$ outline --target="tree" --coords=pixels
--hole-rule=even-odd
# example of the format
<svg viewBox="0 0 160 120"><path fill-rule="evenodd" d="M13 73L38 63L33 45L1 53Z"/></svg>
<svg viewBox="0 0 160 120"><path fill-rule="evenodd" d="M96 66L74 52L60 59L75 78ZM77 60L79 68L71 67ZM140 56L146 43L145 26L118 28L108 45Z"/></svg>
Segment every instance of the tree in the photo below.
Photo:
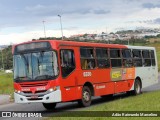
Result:
<svg viewBox="0 0 160 120"><path fill-rule="evenodd" d="M12 50L12 46L7 46L9 47L5 48L1 51L0 58L0 68L3 68L3 65L4 63L4 69L12 69L13 67L13 59ZM2 62L2 53L3 55L3 63Z"/></svg>

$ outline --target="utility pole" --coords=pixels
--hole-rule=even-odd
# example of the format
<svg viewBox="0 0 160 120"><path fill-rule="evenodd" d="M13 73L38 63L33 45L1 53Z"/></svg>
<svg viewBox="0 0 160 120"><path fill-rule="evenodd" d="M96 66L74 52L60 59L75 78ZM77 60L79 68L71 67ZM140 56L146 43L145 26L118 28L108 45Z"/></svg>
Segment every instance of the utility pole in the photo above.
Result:
<svg viewBox="0 0 160 120"><path fill-rule="evenodd" d="M46 34L45 25L45 21L41 21L43 22L44 34L45 39L46 38Z"/></svg>
<svg viewBox="0 0 160 120"><path fill-rule="evenodd" d="M107 33L107 26L106 28L106 35Z"/></svg>
<svg viewBox="0 0 160 120"><path fill-rule="evenodd" d="M1 49L2 61L1 60L3 69L4 71L4 66L3 55L3 49Z"/></svg>
<svg viewBox="0 0 160 120"><path fill-rule="evenodd" d="M62 41L63 39L63 31L62 24L61 15L58 15L58 16L60 19L61 31L62 37Z"/></svg>

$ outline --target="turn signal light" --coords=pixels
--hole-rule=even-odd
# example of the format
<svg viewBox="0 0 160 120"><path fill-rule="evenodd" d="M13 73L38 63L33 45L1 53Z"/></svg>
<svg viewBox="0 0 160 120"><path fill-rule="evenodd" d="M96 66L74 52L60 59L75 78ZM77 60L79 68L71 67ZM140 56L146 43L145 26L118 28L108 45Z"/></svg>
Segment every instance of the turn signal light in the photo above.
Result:
<svg viewBox="0 0 160 120"><path fill-rule="evenodd" d="M56 86L54 87L49 89L50 92L56 91L56 90L60 89L60 86Z"/></svg>
<svg viewBox="0 0 160 120"><path fill-rule="evenodd" d="M21 91L19 90L15 90L15 93L21 93Z"/></svg>

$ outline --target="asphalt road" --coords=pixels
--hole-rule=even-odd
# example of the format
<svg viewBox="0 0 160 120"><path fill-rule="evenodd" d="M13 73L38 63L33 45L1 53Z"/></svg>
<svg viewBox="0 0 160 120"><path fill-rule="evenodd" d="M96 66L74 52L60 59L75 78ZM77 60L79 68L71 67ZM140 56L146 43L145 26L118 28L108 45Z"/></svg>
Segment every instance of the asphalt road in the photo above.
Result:
<svg viewBox="0 0 160 120"><path fill-rule="evenodd" d="M0 111L31 111L45 113L46 116L48 116L58 113L66 111L69 111L82 110L86 108L80 108L77 103L78 102L68 102L66 103L61 103L57 104L56 109L52 111L47 111L43 106L41 103L37 103L25 104L18 104L12 103L4 105L0 105ZM119 96L114 96L113 99L109 100L105 100L100 97L94 97L92 102L92 106L106 103L106 102L115 100L120 98L129 97L126 95L121 95ZM143 88L143 92L147 92L151 91L160 90L160 73L159 76L159 80L158 84L153 85L144 89ZM7 118L8 119L12 120L12 118ZM0 119L4 119L4 118L0 118ZM35 120L35 118L32 119ZM25 119L27 120L27 118ZM6 120L6 118L5 119Z"/></svg>

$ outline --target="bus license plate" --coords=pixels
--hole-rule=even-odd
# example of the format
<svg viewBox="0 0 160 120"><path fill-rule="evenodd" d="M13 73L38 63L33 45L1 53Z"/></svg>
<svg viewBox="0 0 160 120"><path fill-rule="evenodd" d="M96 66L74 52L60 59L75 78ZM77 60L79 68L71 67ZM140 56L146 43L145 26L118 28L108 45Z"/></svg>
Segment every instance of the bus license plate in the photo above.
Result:
<svg viewBox="0 0 160 120"><path fill-rule="evenodd" d="M37 96L31 96L31 99L35 99L39 97Z"/></svg>

